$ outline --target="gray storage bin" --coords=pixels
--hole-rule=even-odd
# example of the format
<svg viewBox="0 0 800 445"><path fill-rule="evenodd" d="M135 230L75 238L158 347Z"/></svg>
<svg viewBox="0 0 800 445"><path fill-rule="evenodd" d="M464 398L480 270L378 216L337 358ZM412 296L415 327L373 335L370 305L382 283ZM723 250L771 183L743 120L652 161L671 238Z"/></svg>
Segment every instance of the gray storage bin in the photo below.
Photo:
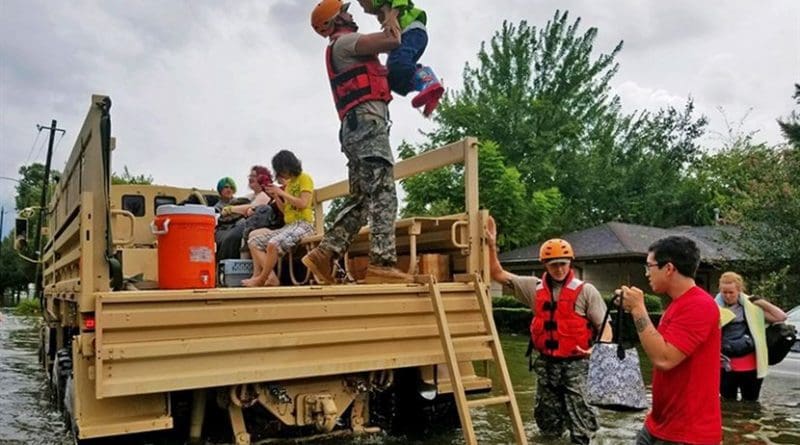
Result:
<svg viewBox="0 0 800 445"><path fill-rule="evenodd" d="M253 264L251 259L226 259L220 261L218 265L218 285L221 287L242 287L241 281L251 277L253 272Z"/></svg>

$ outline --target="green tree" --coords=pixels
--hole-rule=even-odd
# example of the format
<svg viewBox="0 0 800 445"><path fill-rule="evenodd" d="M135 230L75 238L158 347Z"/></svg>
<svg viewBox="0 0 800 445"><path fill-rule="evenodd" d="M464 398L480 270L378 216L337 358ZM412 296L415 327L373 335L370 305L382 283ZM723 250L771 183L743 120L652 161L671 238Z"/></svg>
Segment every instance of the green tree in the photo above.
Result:
<svg viewBox="0 0 800 445"><path fill-rule="evenodd" d="M735 225L741 229L733 240L752 260L740 267L749 280L753 292L771 299L781 306L787 309L800 304L800 297L796 291L800 286L800 191L800 147L791 138L791 132L785 132L789 144L775 146L754 142L754 133L745 133L729 130L723 148L717 152L706 154L691 168L691 177L697 194L707 201L707 211L718 208L723 223Z"/></svg>
<svg viewBox="0 0 800 445"><path fill-rule="evenodd" d="M712 221L714 212L703 212L704 201L696 198L692 189L686 186L688 169L699 156L701 148L697 142L706 124L705 118L695 116L694 105L690 98L682 110L670 107L654 112L644 112L629 116L607 114L604 118L608 123L595 128L586 138L587 150L572 150L561 152L558 164L561 173L553 178L553 184L566 198L557 225L562 233L593 226L614 220L660 227L667 227L684 224L705 224Z"/></svg>
<svg viewBox="0 0 800 445"><path fill-rule="evenodd" d="M622 47L621 41L608 54L593 55L593 44L597 34L596 27L579 34L580 19L570 22L567 12L557 12L542 30L521 21L517 26L505 21L500 30L495 33L488 45L484 42L479 50L477 67L466 65L463 75L464 89L445 98L435 119L439 127L430 134L432 145L440 145L468 136L496 141L508 163L518 167L522 181L531 186L529 196L534 190L552 187L553 179L560 174L559 159L563 153L584 148L585 136L595 129L616 124L615 119L603 119L609 113L615 115L619 107L618 99L610 94L609 82L619 67L613 60Z"/></svg>
<svg viewBox="0 0 800 445"><path fill-rule="evenodd" d="M481 164L498 162L518 173L499 174L503 181L488 181L481 175L481 203L497 217L501 230L510 232L500 247L516 247L550 235L576 230L612 220L662 226L710 221L714 214L706 212L699 201L686 202L692 195L689 189L680 189L689 165L697 158L700 148L696 141L703 133L706 123L705 118L696 116L691 98L683 109L667 108L662 110L625 115L621 112L618 98L611 93L609 83L618 69L615 57L623 47L621 41L607 54L594 49L597 28L580 31L580 19L570 21L567 12L557 12L544 28L538 29L522 21L517 26L505 22L488 43L482 43L475 67L465 65L463 90L447 94L435 119L437 126L428 136L430 141L418 147L401 149L401 158L471 135L482 141L492 141L496 154L481 153ZM460 201L458 168L453 168L403 183L407 193L406 214L415 214L433 208L452 211ZM507 185L515 180L519 183L513 187Z"/></svg>
<svg viewBox="0 0 800 445"><path fill-rule="evenodd" d="M15 204L18 211L30 208L34 211L24 212L28 220L28 231L29 241L27 247L23 248L20 253L30 258L36 258L37 254L34 247L35 234L39 231L38 218L40 208L42 185L44 181L45 165L38 163L23 166L18 169L20 180L16 188ZM9 236L2 240L0 256L0 294L8 289L19 291L25 288L27 284L33 282L35 278L35 265L22 259L13 248L13 238ZM58 171L52 170L51 175L50 189L48 193L48 201L52 196L60 175ZM48 241L44 236L42 240L43 245Z"/></svg>
<svg viewBox="0 0 800 445"><path fill-rule="evenodd" d="M479 203L481 207L491 209L493 215L502 229L499 233L498 245L507 247L518 246L547 232L551 227L552 211L561 207L561 194L553 188L535 192L529 197L516 168L507 166L497 144L490 140L482 141L479 147ZM464 212L464 189L463 166L455 165L407 178L401 182L406 193L406 204L401 213L405 217L417 215L439 216ZM407 159L416 153L411 146L404 144L400 151L400 156ZM526 223L519 224L520 214Z"/></svg>
<svg viewBox="0 0 800 445"><path fill-rule="evenodd" d="M20 291L24 289L29 282L33 280L34 268L33 264L26 262L19 257L13 248L13 239L10 235L3 239L0 248L0 301L5 295L7 290Z"/></svg>
<svg viewBox="0 0 800 445"><path fill-rule="evenodd" d="M788 119L784 120L778 120L778 123L788 142L796 148L800 148L800 111L795 110L791 113ZM800 84L795 84L795 92L793 97L800 106Z"/></svg>
<svg viewBox="0 0 800 445"><path fill-rule="evenodd" d="M18 171L20 177L20 181L16 188L15 204L17 209L22 209L30 207L38 207L40 203L42 187L44 180L44 175L45 165L38 163L34 163L29 165L20 167ZM48 201L52 196L56 186L60 178L60 173L55 170L51 170L50 177L50 188L48 191Z"/></svg>
<svg viewBox="0 0 800 445"><path fill-rule="evenodd" d="M143 174L135 175L130 172L127 166L124 166L122 174L117 174L116 172L112 172L112 184L130 184L151 185L154 179L151 175L147 175Z"/></svg>
<svg viewBox="0 0 800 445"><path fill-rule="evenodd" d="M741 247L756 260L751 269L760 273L761 289L768 296L774 297L778 303L788 308L800 304L800 297L796 291L800 286L800 206L800 148L793 145L772 150L757 159L758 165L746 164L743 168L757 168L766 173L758 180L754 180L745 184L745 198L738 205L737 209L741 214L742 235L740 241Z"/></svg>

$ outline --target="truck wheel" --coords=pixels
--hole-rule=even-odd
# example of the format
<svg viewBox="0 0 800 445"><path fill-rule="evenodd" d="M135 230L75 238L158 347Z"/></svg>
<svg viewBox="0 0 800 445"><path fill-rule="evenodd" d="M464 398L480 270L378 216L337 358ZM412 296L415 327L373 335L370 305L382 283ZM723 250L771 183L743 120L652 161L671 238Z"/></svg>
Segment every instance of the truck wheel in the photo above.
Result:
<svg viewBox="0 0 800 445"><path fill-rule="evenodd" d="M372 392L370 400L370 423L383 429L391 435L414 434L425 433L442 428L450 429L458 426L459 419L453 396L449 394L441 394L431 401L423 399L418 393L417 383L419 378L416 369L410 369L395 370L395 385L382 392Z"/></svg>
<svg viewBox="0 0 800 445"><path fill-rule="evenodd" d="M57 352L53 363L51 379L53 390L53 394L57 408L60 410L64 410L64 401L66 384L67 378L71 376L72 370L72 361L69 349L63 348Z"/></svg>
<svg viewBox="0 0 800 445"><path fill-rule="evenodd" d="M48 336L47 331L47 326L41 326L39 333L39 339L37 353L39 362L43 367L46 366L45 353L46 355L45 340Z"/></svg>
<svg viewBox="0 0 800 445"><path fill-rule="evenodd" d="M65 384L64 390L63 407L64 405L63 418L66 428L70 433L70 437L74 445L85 443L85 441L78 439L78 428L75 417L74 402L74 385L73 376L70 374L67 378Z"/></svg>
<svg viewBox="0 0 800 445"><path fill-rule="evenodd" d="M41 353L41 363L46 374L51 378L53 367L53 362L55 358L55 330L45 325L42 328L40 341ZM48 378L48 386L51 390L53 388L50 384L51 379Z"/></svg>

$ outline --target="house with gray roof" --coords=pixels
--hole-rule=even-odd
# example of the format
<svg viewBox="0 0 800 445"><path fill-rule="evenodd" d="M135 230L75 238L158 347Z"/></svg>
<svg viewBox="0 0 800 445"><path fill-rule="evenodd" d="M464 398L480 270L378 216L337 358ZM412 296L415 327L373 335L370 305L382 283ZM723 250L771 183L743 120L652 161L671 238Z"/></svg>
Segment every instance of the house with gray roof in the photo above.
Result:
<svg viewBox="0 0 800 445"><path fill-rule="evenodd" d="M681 226L666 229L618 222L610 222L595 227L567 234L562 237L572 245L576 256L573 266L578 277L594 284L604 296L623 284L636 286L648 293L652 293L645 275L644 265L648 248L654 241L667 236L678 235L689 237L695 241L701 251L701 262L696 278L698 284L710 292L716 292L718 279L722 272L747 259L746 255L736 247L734 237L738 234L735 227L722 225L697 227ZM505 270L521 275L540 274L545 270L538 259L540 243L517 249L500 254L499 259Z"/></svg>

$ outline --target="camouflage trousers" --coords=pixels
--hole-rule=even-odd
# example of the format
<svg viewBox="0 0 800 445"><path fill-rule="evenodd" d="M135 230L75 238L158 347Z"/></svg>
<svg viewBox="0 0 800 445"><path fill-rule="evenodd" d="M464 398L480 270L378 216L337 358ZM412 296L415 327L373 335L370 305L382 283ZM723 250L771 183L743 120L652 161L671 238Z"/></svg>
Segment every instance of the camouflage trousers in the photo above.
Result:
<svg viewBox="0 0 800 445"><path fill-rule="evenodd" d="M561 436L566 428L569 431L572 444L589 444L594 433L598 428L595 411L587 402L585 397L588 368L588 359L568 360L560 360L546 357L539 355L534 364L534 368L537 378L537 385L534 410L534 418L542 434L546 436Z"/></svg>
<svg viewBox="0 0 800 445"><path fill-rule="evenodd" d="M387 121L379 119L359 119L357 128L348 128L346 119L342 132L342 149L347 158L350 195L345 201L332 226L325 234L321 247L340 256L346 252L362 226L369 222L370 226L370 263L383 266L393 266L397 263L394 226L398 205L393 170L393 160L389 143L389 133Z"/></svg>

